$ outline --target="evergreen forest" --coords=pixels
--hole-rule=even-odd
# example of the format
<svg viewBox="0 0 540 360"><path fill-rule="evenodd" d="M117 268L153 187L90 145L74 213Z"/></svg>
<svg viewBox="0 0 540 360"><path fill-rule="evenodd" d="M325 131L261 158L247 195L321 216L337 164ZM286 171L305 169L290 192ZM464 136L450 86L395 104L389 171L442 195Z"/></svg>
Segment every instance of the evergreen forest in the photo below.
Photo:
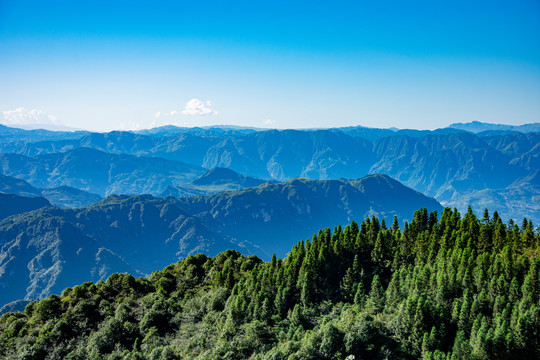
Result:
<svg viewBox="0 0 540 360"><path fill-rule="evenodd" d="M268 262L229 249L212 258L198 253L141 279L120 272L112 275L105 281L89 282L66 289L60 294L29 303L23 312L5 313L0 319L0 359L364 359L540 359L540 234L530 220L504 222L496 212L476 216L471 209L463 215L447 207L441 214L423 209L416 211L410 222L401 227L396 218L392 225L373 217L341 227L322 229L310 239L298 242L283 260L274 257Z"/></svg>

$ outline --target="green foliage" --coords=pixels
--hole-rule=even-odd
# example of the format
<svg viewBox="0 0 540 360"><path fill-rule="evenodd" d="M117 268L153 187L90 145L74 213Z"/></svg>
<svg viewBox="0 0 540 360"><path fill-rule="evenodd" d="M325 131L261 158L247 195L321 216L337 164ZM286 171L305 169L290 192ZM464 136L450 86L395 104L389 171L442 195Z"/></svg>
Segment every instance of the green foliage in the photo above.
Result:
<svg viewBox="0 0 540 360"><path fill-rule="evenodd" d="M540 357L540 277L539 234L526 219L520 227L511 222L506 226L495 212L490 219L488 211L481 220L470 210L462 219L458 211L446 208L440 218L424 209L415 213L412 221L400 229L396 220L390 229L375 217L347 226L321 230L310 239L296 244L285 259L272 258L267 264L254 256L244 256L232 249L211 258L201 254L188 257L146 278L136 279L126 274L113 274L106 282L86 283L65 290L61 295L30 303L23 313L6 313L0 319L0 358L34 359L302 359L415 359L536 359Z"/></svg>

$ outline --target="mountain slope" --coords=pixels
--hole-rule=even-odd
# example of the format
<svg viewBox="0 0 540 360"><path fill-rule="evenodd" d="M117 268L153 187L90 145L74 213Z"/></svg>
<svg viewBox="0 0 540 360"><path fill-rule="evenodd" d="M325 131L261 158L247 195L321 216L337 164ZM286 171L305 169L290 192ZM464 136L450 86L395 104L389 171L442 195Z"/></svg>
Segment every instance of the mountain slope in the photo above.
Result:
<svg viewBox="0 0 540 360"><path fill-rule="evenodd" d="M127 272L138 274L135 270L122 261L116 254L101 246L94 240L83 234L75 226L54 214L59 210L49 209L44 209L28 213L0 222L0 289L0 303L4 304L19 299L34 299L44 297L53 292L59 293L63 288L85 281L96 281L100 279L105 280L112 272Z"/></svg>
<svg viewBox="0 0 540 360"><path fill-rule="evenodd" d="M509 155L513 159L509 162L513 165L522 167L529 171L533 171L540 170L540 133L534 134L516 134L488 137L484 140L491 146L505 154Z"/></svg>
<svg viewBox="0 0 540 360"><path fill-rule="evenodd" d="M169 185L185 183L197 178L204 172L201 168L174 161L157 158L148 158L122 154L111 154L88 148L78 148L64 153L44 154L32 158L21 155L11 154L0 154L0 169L3 174L23 179L36 187L43 187L48 188L62 186L68 186L104 196L113 193L135 194L146 193L160 194Z"/></svg>
<svg viewBox="0 0 540 360"><path fill-rule="evenodd" d="M336 178L344 177L349 178L357 178L366 174L374 159L370 142L361 138L354 138L338 132L324 131L315 131L311 132L291 130L277 131L273 130L249 134L240 138L228 138L208 149L203 164L205 168L224 167L230 168L240 173L261 178L272 178L278 180L283 180L295 177L305 177L317 179Z"/></svg>
<svg viewBox="0 0 540 360"><path fill-rule="evenodd" d="M29 197L36 197L41 196L41 190L31 185L27 182L23 180L14 177L2 175L0 174L0 193L12 194Z"/></svg>
<svg viewBox="0 0 540 360"><path fill-rule="evenodd" d="M233 184L242 187L254 187L262 184L265 181L258 179L244 176L226 168L213 168L205 173L198 179L192 182L192 184L202 186L222 185Z"/></svg>
<svg viewBox="0 0 540 360"><path fill-rule="evenodd" d="M227 133L214 136L196 135L185 133L181 133L164 136L156 136L137 134L131 132L113 131L108 133L91 133L76 139L72 139L56 141L47 141L24 143L15 152L22 155L33 157L38 155L62 152L84 147L114 154L128 154L136 156L158 157L194 165L201 166L204 158L209 148L223 140L224 137L230 137Z"/></svg>
<svg viewBox="0 0 540 360"><path fill-rule="evenodd" d="M102 199L99 195L71 187L67 186L58 186L60 187L45 189L41 189L41 195L50 201L55 206L66 208L72 208L88 206L98 202Z"/></svg>
<svg viewBox="0 0 540 360"><path fill-rule="evenodd" d="M406 136L398 136L379 140L375 145L375 151L379 158L378 162L371 167L370 172L380 172L385 173L403 182L407 185L430 196L434 196L440 201L448 201L454 193L464 194L473 190L489 188L491 189L504 188L520 177L526 175L527 169L511 163L512 155L502 153L493 148L481 138L467 133L459 133L443 136L437 135L427 136L419 139Z"/></svg>
<svg viewBox="0 0 540 360"><path fill-rule="evenodd" d="M171 196L176 197L183 197L195 195L205 195L212 194L224 191L229 191L258 186L269 181L251 177L243 176L228 168L213 168L191 183L173 187L169 186L158 196L163 197Z"/></svg>
<svg viewBox="0 0 540 360"><path fill-rule="evenodd" d="M185 211L177 200L156 198L148 195L130 197L124 196L110 196L98 203L86 208L64 213L64 218L78 227L85 234L97 240L101 244L119 254L132 266L142 272L149 273L155 268L171 262L188 255L200 252L215 253L231 248L243 249L249 252L254 250L247 244L247 249L237 245L225 234L221 234L205 224L198 218Z"/></svg>
<svg viewBox="0 0 540 360"><path fill-rule="evenodd" d="M15 214L18 214L38 209L45 207L49 207L52 205L45 198L41 197L25 197L12 194L6 194L0 193L0 220Z"/></svg>
<svg viewBox="0 0 540 360"><path fill-rule="evenodd" d="M0 288L4 288L0 296L0 304L23 298L28 299L40 298L74 283L104 279L113 272L126 272L136 275L150 272L157 267L161 267L191 253L202 252L216 253L236 246L175 205L174 201L154 198L150 196L125 197L111 196L98 203L86 208L76 209L66 209L48 208L22 214L0 222Z"/></svg>
<svg viewBox="0 0 540 360"><path fill-rule="evenodd" d="M56 188L42 189L37 188L31 185L26 181L9 176L0 175L0 193L12 194L29 197L37 197L41 196L47 199L52 205L62 207L78 207L87 206L102 200L99 195L87 192L77 189L65 186L61 186Z"/></svg>
<svg viewBox="0 0 540 360"><path fill-rule="evenodd" d="M505 218L510 218L515 217L518 221L524 217L535 221L540 218L540 180L540 170L537 170L523 177L518 179L505 188L499 189L487 189L472 191L464 195L455 195L447 202L459 208L463 208L470 205L474 211L480 213L484 208L497 209L500 215ZM518 219L514 214L522 214Z"/></svg>
<svg viewBox="0 0 540 360"><path fill-rule="evenodd" d="M319 180L295 179L276 184L266 184L253 188L199 197L182 198L178 200L182 207L192 214L200 218L208 225L234 238L239 242L250 241L261 247L258 256L268 257L274 252L282 256L294 239L313 232L320 226L330 226L373 215L378 215L390 222L395 214L400 220L414 208L424 207L441 212L442 208L438 202L406 187L385 175L371 175L359 180L348 181L344 180Z"/></svg>

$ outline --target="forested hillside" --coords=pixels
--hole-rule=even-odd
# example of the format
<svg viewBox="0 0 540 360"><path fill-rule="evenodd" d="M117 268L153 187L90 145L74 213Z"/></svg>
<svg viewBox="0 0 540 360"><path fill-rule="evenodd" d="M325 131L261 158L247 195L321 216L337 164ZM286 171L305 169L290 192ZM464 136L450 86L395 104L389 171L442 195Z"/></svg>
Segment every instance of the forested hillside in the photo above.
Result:
<svg viewBox="0 0 540 360"><path fill-rule="evenodd" d="M0 358L12 359L353 359L540 359L540 236L531 221L505 223L495 212L491 217L487 211L479 219L471 210L462 217L457 211L446 208L440 217L424 209L416 212L411 222L400 228L396 220L391 226L374 217L347 226L321 230L311 240L299 241L285 258L264 262L254 256L244 256L235 251L226 251L212 258L202 254L190 256L144 279L125 274L113 274L106 282L88 283L66 289L60 294L29 304L23 313L7 313L0 318Z"/></svg>

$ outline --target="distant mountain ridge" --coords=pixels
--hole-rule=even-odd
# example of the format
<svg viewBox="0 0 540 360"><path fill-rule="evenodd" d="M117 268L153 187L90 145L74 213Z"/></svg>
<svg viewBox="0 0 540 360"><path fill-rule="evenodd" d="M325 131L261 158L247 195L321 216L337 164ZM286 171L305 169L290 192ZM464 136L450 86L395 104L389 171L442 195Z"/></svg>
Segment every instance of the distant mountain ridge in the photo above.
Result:
<svg viewBox="0 0 540 360"><path fill-rule="evenodd" d="M228 125L220 125L197 127L180 127L172 125L166 125L149 129L134 131L134 133L145 135L164 136L174 134L185 134L211 136L217 136L226 134L229 135L243 135L258 131L264 131L269 129Z"/></svg>
<svg viewBox="0 0 540 360"><path fill-rule="evenodd" d="M123 196L112 195L93 205L77 209L44 208L11 217L0 222L0 289L0 305L16 300L42 297L76 283L104 279L113 272L128 272L135 275L150 272L188 255L203 252L210 255L232 248L269 259L273 252L281 256L301 237L314 232L322 226L331 227L368 216L379 215L390 223L395 215L401 220L412 214L411 210L425 207L439 212L443 209L438 202L415 191L384 175L371 175L358 180L319 180L295 179L282 183L261 185L257 187L211 195L176 199L172 198L155 198L149 195Z"/></svg>
<svg viewBox="0 0 540 360"><path fill-rule="evenodd" d="M322 130L332 130L341 131L351 135L354 133L367 135L370 131L374 134L380 134L376 138L380 136L388 136L391 132L414 133L430 133L437 134L454 132L458 130L476 133L493 130L512 131L527 133L540 131L540 123L529 123L521 125L510 125L474 121L466 123L453 123L446 127L433 130L403 129L393 127L385 129L362 126L361 125L332 128L312 128L302 129L307 131ZM132 133L144 135L159 135L159 136L182 133L201 134L210 134L214 135L222 133L241 134L271 130L273 128L262 128L246 126L228 125L216 125L197 127L181 127L173 125L166 125L147 129L128 131ZM40 124L35 124L16 126L9 126L0 124L0 137L7 132L22 134L27 130L27 134L41 134L41 136L55 136L51 133L62 133L61 136L70 136L66 133L80 132L78 133L92 133L92 131L79 129L66 126L60 126L43 124L44 127L40 128ZM366 138L372 137L369 134Z"/></svg>
<svg viewBox="0 0 540 360"><path fill-rule="evenodd" d="M489 131L508 131L524 133L536 133L540 132L540 123L533 123L521 125L510 125L500 124L486 123L475 121L468 123L454 123L449 126L449 128L457 129L466 131L474 133L479 133Z"/></svg>
<svg viewBox="0 0 540 360"><path fill-rule="evenodd" d="M107 184L86 184L77 179L62 180L61 175L43 176L43 183L37 184L18 173L6 168L4 174L23 178L38 187L66 185L103 195L114 193L150 193L155 195L172 196L202 195L225 189L201 189L189 184L210 169L217 167L227 168L245 176L268 180L281 181L297 177L316 179L358 178L370 173L386 173L414 189L435 197L445 205L459 207L463 212L470 204L476 212L482 212L486 200L505 217L527 217L540 224L540 218L536 215L540 205L528 200L538 195L535 184L525 184L526 191L508 191L507 187L520 179L533 179L528 175L540 169L540 132L524 133L504 130L486 130L485 124L470 123L482 132L476 134L451 127L432 131L366 128L361 126L326 130L271 130L216 127L191 129L166 128L155 134L149 135L129 132L85 133L74 139L34 141L14 148L13 152L31 157L60 152L70 153L81 146L118 155L128 154L146 159L147 166L142 166L141 170L102 182ZM170 169L159 158L181 162L199 168L184 176L177 174L176 181L169 181L160 175L154 176L153 169ZM524 131L534 130L536 125L531 124L517 129ZM0 136L0 149L7 147ZM143 160L133 160L132 167ZM45 186L51 180L54 185ZM155 160L155 166L148 165ZM515 210L522 208L524 213Z"/></svg>
<svg viewBox="0 0 540 360"><path fill-rule="evenodd" d="M28 143L44 141L60 141L73 139L77 139L89 133L90 132L84 131L69 132L63 131L55 131L40 129L28 130L11 127L0 124L0 150L3 152L14 152L23 147Z"/></svg>
<svg viewBox="0 0 540 360"><path fill-rule="evenodd" d="M0 175L0 193L11 194L28 197L43 197L50 201L50 204L61 207L78 207L87 206L102 200L99 195L91 193L78 189L66 186L61 186L54 188L41 189L33 186L23 180L8 176Z"/></svg>
<svg viewBox="0 0 540 360"><path fill-rule="evenodd" d="M207 195L225 191L237 190L245 188L255 187L270 181L244 176L228 168L221 168L217 167L209 170L199 178L188 184L174 186L169 186L158 196L163 197L171 196L176 197L183 197L195 195Z"/></svg>
<svg viewBox="0 0 540 360"><path fill-rule="evenodd" d="M375 160L370 141L360 138L354 138L338 132L322 131L315 131L311 132L292 130L278 131L272 130L250 134L239 138L226 138L209 149L201 165L206 168L221 167L230 168L240 173L261 178L272 178L280 181L296 177L305 177L315 179L340 178L359 178L368 173L370 164Z"/></svg>
<svg viewBox="0 0 540 360"><path fill-rule="evenodd" d="M243 187L252 187L257 186L263 183L263 180L258 179L244 176L235 172L230 169L226 168L221 168L217 167L211 169L204 174L198 179L192 182L193 184L198 185L220 185L232 183L240 185Z"/></svg>
<svg viewBox="0 0 540 360"><path fill-rule="evenodd" d="M39 155L33 158L15 154L0 154L0 170L6 175L23 179L36 187L50 188L49 187L69 186L104 196L112 193L131 194L149 193L158 194L164 190L167 185L182 184L195 179L205 171L199 167L165 159L140 157L124 154L111 154L88 148L77 148L65 152Z"/></svg>

